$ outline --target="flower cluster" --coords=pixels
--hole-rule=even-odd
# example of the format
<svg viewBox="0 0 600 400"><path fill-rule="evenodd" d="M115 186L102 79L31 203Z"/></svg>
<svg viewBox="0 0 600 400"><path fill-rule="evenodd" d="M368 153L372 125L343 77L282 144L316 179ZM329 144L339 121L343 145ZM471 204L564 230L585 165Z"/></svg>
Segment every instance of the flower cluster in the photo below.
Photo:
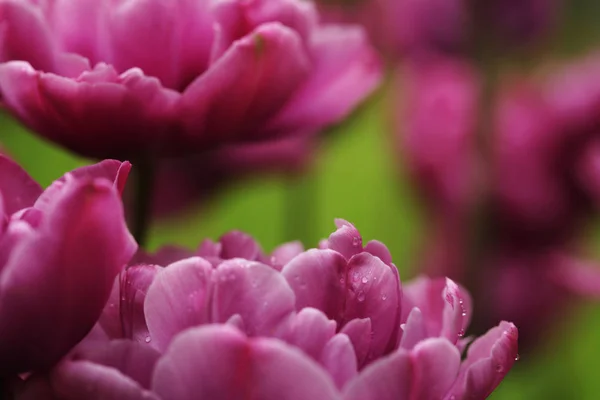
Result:
<svg viewBox="0 0 600 400"><path fill-rule="evenodd" d="M70 172L43 192L20 167L5 157L0 161L0 186L5 214L2 239L3 263L0 273L0 313L3 389L18 399L59 399L112 398L149 399L226 398L283 399L484 398L500 383L517 357L517 329L505 321L474 342L463 337L471 315L470 296L452 280L419 278L403 288L387 247L376 240L364 244L357 228L343 220L336 221L337 230L316 249L304 250L298 242L284 244L268 255L246 234L231 231L216 242L205 240L194 253L171 246L151 255L140 252L132 258L137 247L125 227L120 196L131 165L111 160ZM467 345L466 359L460 358Z"/></svg>

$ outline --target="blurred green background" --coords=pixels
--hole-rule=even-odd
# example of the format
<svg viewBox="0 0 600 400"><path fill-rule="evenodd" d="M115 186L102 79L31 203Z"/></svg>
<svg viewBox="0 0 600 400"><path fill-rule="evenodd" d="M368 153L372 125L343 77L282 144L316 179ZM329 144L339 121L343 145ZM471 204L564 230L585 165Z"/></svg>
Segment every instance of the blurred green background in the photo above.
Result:
<svg viewBox="0 0 600 400"><path fill-rule="evenodd" d="M212 198L208 204L189 215L152 226L150 249L169 242L194 248L205 237L215 238L232 229L240 229L255 236L267 252L290 237L289 218L308 218L315 223L310 232L298 232L306 245L311 247L334 230L333 218L345 218L356 225L366 240L377 239L388 245L405 281L415 275L414 267L423 244L427 242L424 213L419 204L419 200L407 181L391 137L392 96L395 88L388 83L381 89L346 122L332 129L321 147L318 159L307 177L295 182L283 177L272 177L249 180L228 187ZM538 351L521 359L500 388L492 395L491 399L600 399L600 305L587 304L575 308L571 315L542 338ZM6 116L0 114L0 141L10 154L24 166L36 180L45 186L68 170L87 162L37 139ZM600 42L600 2L596 0L569 1L564 11L565 23L547 53L552 58L571 58L589 51ZM309 185L314 195L297 198L290 214L289 199L304 191Z"/></svg>

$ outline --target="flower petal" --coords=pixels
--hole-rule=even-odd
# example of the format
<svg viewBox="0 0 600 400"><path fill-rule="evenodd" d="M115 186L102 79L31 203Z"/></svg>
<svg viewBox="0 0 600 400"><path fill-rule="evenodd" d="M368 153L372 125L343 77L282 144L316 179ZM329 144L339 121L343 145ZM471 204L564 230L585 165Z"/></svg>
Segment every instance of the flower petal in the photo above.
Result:
<svg viewBox="0 0 600 400"><path fill-rule="evenodd" d="M208 322L210 280L213 273L212 265L202 258L194 257L174 263L163 269L156 275L147 292L144 304L144 311L152 345L162 351L166 349L174 336L187 328Z"/></svg>
<svg viewBox="0 0 600 400"><path fill-rule="evenodd" d="M233 44L228 50L185 90L182 99L182 115L185 121L189 139L196 142L206 143L231 141L243 133L245 140L260 139L257 129L280 108L282 104L300 84L309 71L309 63L298 34L278 23L268 23L261 26L251 33Z"/></svg>
<svg viewBox="0 0 600 400"><path fill-rule="evenodd" d="M358 371L357 360L353 345L347 335L343 334L337 334L329 340L323 349L320 360L321 365L327 370L333 379L337 387L341 390L345 384L356 376Z"/></svg>
<svg viewBox="0 0 600 400"><path fill-rule="evenodd" d="M294 310L294 294L281 274L269 266L256 262L250 262L239 258L222 262L213 273L213 286L211 310L212 322L224 323L233 315L238 314L242 317L246 334L250 336L261 335L272 335L292 314Z"/></svg>
<svg viewBox="0 0 600 400"><path fill-rule="evenodd" d="M321 367L302 353L276 339L248 339L236 329L227 325L209 325L188 330L177 337L156 367L153 390L164 400L189 400L201 398L216 400L300 400L311 399L328 400L339 399L334 384Z"/></svg>
<svg viewBox="0 0 600 400"><path fill-rule="evenodd" d="M2 193L2 199L4 211L8 216L22 209L33 206L36 200L42 193L42 188L16 163L4 155L0 155L0 193Z"/></svg>
<svg viewBox="0 0 600 400"><path fill-rule="evenodd" d="M298 348L302 349L304 353L318 361L326 344L334 335L336 331L336 325L335 321L330 320L319 310L312 308L304 308L290 320L290 325L286 332L281 338L286 342Z"/></svg>
<svg viewBox="0 0 600 400"><path fill-rule="evenodd" d="M125 225L121 200L111 183L105 180L85 180L67 179L61 192L48 207L46 214L35 232L15 246L0 276L0 331L2 335L0 342L0 358L11 361L2 364L20 371L47 366L55 362L88 333L97 320L108 298L116 276L136 250L136 245Z"/></svg>

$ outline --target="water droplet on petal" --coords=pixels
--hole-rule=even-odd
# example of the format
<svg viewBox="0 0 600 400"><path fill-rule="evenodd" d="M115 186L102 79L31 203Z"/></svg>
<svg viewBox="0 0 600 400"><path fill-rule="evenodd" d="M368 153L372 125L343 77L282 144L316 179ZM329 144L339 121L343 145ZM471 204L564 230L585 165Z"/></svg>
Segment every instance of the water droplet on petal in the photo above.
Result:
<svg viewBox="0 0 600 400"><path fill-rule="evenodd" d="M458 337L462 337L466 334L465 333L464 329L461 329L458 333Z"/></svg>
<svg viewBox="0 0 600 400"><path fill-rule="evenodd" d="M514 360L517 361L520 359L520 355L518 354L516 355Z"/></svg>
<svg viewBox="0 0 600 400"><path fill-rule="evenodd" d="M345 283L345 279L346 278L342 277L339 279L340 284L344 285Z"/></svg>
<svg viewBox="0 0 600 400"><path fill-rule="evenodd" d="M352 239L352 246L356 247L359 246L360 240L360 238L356 236L355 235Z"/></svg>
<svg viewBox="0 0 600 400"><path fill-rule="evenodd" d="M365 284L368 283L369 279L367 276L364 276L361 281L364 285Z"/></svg>
<svg viewBox="0 0 600 400"><path fill-rule="evenodd" d="M145 342L148 343L150 343L151 339L151 338L150 336L146 336L145 338Z"/></svg>
<svg viewBox="0 0 600 400"><path fill-rule="evenodd" d="M501 373L504 369L504 367L502 365L498 364L497 364L495 368L496 372Z"/></svg>
<svg viewBox="0 0 600 400"><path fill-rule="evenodd" d="M359 273L355 271L354 273L353 271L352 277L352 281L354 282L358 282L359 278Z"/></svg>
<svg viewBox="0 0 600 400"><path fill-rule="evenodd" d="M381 298L384 302L387 298L387 294L383 293L382 292Z"/></svg>
<svg viewBox="0 0 600 400"><path fill-rule="evenodd" d="M357 299L360 303L361 302L365 300L365 293L363 291L359 291L357 294Z"/></svg>

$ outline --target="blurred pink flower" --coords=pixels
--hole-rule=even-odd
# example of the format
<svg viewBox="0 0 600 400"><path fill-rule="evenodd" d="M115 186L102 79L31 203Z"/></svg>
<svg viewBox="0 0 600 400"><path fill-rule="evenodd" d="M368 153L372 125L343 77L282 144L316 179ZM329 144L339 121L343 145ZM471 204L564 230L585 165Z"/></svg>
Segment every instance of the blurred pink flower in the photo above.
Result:
<svg viewBox="0 0 600 400"><path fill-rule="evenodd" d="M547 36L557 24L561 4L560 0L524 0L519 1L489 0L470 2L466 0L360 0L349 2L341 0L320 0L319 5L322 13L328 21L360 23L367 29L370 37L380 50L392 55L411 55L424 52L461 53L471 50L476 46L474 38L494 39L488 46L500 44L515 47L533 43Z"/></svg>
<svg viewBox="0 0 600 400"><path fill-rule="evenodd" d="M74 398L189 399L298 399L375 400L421 398L482 399L488 396L511 368L517 356L517 328L505 321L471 344L463 361L460 356L470 340L462 339L471 312L469 295L451 280L429 280L421 277L402 294L398 274L384 245L379 242L370 242L363 249L362 239L355 227L343 220L337 220L338 229L321 246L328 247L300 252L279 270L251 259L235 258L212 263L200 257L184 258L165 267L143 266L133 267L122 273L116 299L121 299L120 306L109 301L104 317L117 325L126 320L145 322L145 334L129 336L114 336L103 322L65 359L47 374L33 375L18 387L16 399L45 398ZM241 240L231 248L248 249L249 240ZM240 250L239 254L256 255L254 251Z"/></svg>
<svg viewBox="0 0 600 400"><path fill-rule="evenodd" d="M209 150L222 143L249 142L293 135L311 135L326 125L341 120L377 85L381 74L380 61L360 28L321 24L311 3L298 0L222 0L215 2L200 0L163 1L159 0L128 1L62 0L49 2L2 0L0 6L0 95L8 109L29 127L41 135L85 156L132 158L191 154Z"/></svg>
<svg viewBox="0 0 600 400"><path fill-rule="evenodd" d="M0 228L0 359L0 376L48 368L61 358L89 332L96 322L109 296L113 282L138 247L125 226L120 196L131 164L110 160L69 172L43 191L17 164L5 157L0 157L0 209L2 213Z"/></svg>

